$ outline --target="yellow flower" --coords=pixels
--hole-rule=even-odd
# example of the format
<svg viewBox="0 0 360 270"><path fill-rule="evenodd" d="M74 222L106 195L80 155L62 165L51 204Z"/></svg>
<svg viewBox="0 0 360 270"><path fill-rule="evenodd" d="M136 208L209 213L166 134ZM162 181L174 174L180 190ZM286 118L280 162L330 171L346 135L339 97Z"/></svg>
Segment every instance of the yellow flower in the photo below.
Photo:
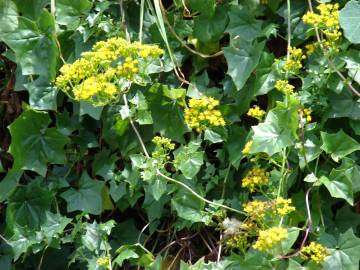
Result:
<svg viewBox="0 0 360 270"><path fill-rule="evenodd" d="M256 105L252 108L251 107L247 113L248 116L255 118L259 120L261 120L263 118L266 113L264 110L260 109L260 107Z"/></svg>
<svg viewBox="0 0 360 270"><path fill-rule="evenodd" d="M294 88L295 87L287 82L289 81L283 80L277 80L275 84L275 88L279 91L285 94L285 95L289 95L293 94Z"/></svg>
<svg viewBox="0 0 360 270"><path fill-rule="evenodd" d="M313 242L311 242L308 246L304 246L301 250L301 255L303 258L312 260L316 263L318 264L322 263L325 259L326 257L330 255L330 251L325 247L320 244Z"/></svg>
<svg viewBox="0 0 360 270"><path fill-rule="evenodd" d="M102 106L116 101L120 93L128 89L131 83L140 83L138 79L144 77L145 67L151 63L151 61L159 57L164 51L155 45L145 45L137 42L131 43L121 38L115 37L107 40L98 42L93 46L91 51L82 53L81 58L70 64L65 64L60 70L60 74L56 79L55 85L66 93L70 95L75 99L89 102L96 106ZM142 61L141 72L139 62Z"/></svg>
<svg viewBox="0 0 360 270"><path fill-rule="evenodd" d="M255 200L243 204L243 208L246 213L253 219L261 219L265 217L266 211L267 211L269 207L269 203L264 201Z"/></svg>
<svg viewBox="0 0 360 270"><path fill-rule="evenodd" d="M216 127L225 125L225 121L222 116L221 112L215 108L219 105L219 101L211 97L205 97L198 99L189 99L189 108L185 109L185 120L189 127L195 129L198 133L209 127Z"/></svg>
<svg viewBox="0 0 360 270"><path fill-rule="evenodd" d="M275 213L281 216L284 216L296 210L294 206L292 206L292 200L290 199L285 199L281 197L277 197L273 202Z"/></svg>
<svg viewBox="0 0 360 270"><path fill-rule="evenodd" d="M253 245L254 249L260 250L261 251L265 251L269 250L273 247L280 243L283 239L284 240L288 238L288 233L286 229L284 228L278 227L274 227L267 230L261 230L260 229L258 238L255 244Z"/></svg>
<svg viewBox="0 0 360 270"><path fill-rule="evenodd" d="M251 193L255 192L258 188L269 183L269 173L264 170L264 169L257 167L255 167L250 170L242 180L242 187L244 188L248 188Z"/></svg>
<svg viewBox="0 0 360 270"><path fill-rule="evenodd" d="M260 0L260 4L263 5L267 5L268 4L268 0Z"/></svg>
<svg viewBox="0 0 360 270"><path fill-rule="evenodd" d="M295 74L303 67L302 62L302 60L306 58L306 57L303 53L302 49L298 48L290 47L288 49L290 55L289 59L287 59L283 67L283 68L286 72L295 73Z"/></svg>
<svg viewBox="0 0 360 270"><path fill-rule="evenodd" d="M253 140L251 140L247 142L244 147L242 151L243 156L244 155L246 155L250 154L251 148L253 144Z"/></svg>
<svg viewBox="0 0 360 270"><path fill-rule="evenodd" d="M104 257L100 257L96 260L96 264L102 267L107 268L110 262L111 258L110 256L102 256Z"/></svg>
<svg viewBox="0 0 360 270"><path fill-rule="evenodd" d="M312 110L310 108L306 108L302 111L304 112L304 116L306 120L308 123L312 121L312 115L311 117Z"/></svg>
<svg viewBox="0 0 360 270"><path fill-rule="evenodd" d="M313 43L305 45L306 51L307 56L309 56L315 52L317 45L316 43Z"/></svg>

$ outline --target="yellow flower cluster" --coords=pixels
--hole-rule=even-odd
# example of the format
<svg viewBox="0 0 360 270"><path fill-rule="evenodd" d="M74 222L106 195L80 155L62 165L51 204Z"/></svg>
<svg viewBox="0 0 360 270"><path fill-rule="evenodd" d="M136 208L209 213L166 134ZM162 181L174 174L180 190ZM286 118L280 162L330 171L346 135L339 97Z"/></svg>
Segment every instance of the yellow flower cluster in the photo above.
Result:
<svg viewBox="0 0 360 270"><path fill-rule="evenodd" d="M157 147L155 151L153 151L152 156L153 158L164 161L165 159L166 161L167 156L170 152L170 151L175 149L175 144L171 142L171 140L170 139L165 137L155 136L152 140L152 141Z"/></svg>
<svg viewBox="0 0 360 270"><path fill-rule="evenodd" d="M312 110L310 108L306 108L302 111L304 112L304 116L306 120L308 123L312 121L312 115L311 117Z"/></svg>
<svg viewBox="0 0 360 270"><path fill-rule="evenodd" d="M294 206L292 206L292 200L290 199L285 199L281 197L277 197L273 202L275 213L281 216L284 216L296 210Z"/></svg>
<svg viewBox="0 0 360 270"><path fill-rule="evenodd" d="M312 242L307 246L303 247L301 250L301 256L306 259L310 259L314 261L314 262L318 264L322 263L325 259L326 257L330 255L330 251L325 247L320 244L313 242Z"/></svg>
<svg viewBox="0 0 360 270"><path fill-rule="evenodd" d="M267 184L269 181L269 173L267 172L263 169L258 167L255 167L250 170L242 180L242 187L244 188L248 188L251 193L255 192L258 188L262 186Z"/></svg>
<svg viewBox="0 0 360 270"><path fill-rule="evenodd" d="M167 150L174 150L175 146L175 144L173 143L171 143L171 139L165 137L155 136L152 140L152 142L158 146L163 148Z"/></svg>
<svg viewBox="0 0 360 270"><path fill-rule="evenodd" d="M294 88L294 86L290 84L289 83L287 80L277 80L275 84L275 88L279 91L286 95L290 95L293 94Z"/></svg>
<svg viewBox="0 0 360 270"><path fill-rule="evenodd" d="M254 107L249 109L247 113L248 116L255 118L259 120L261 120L264 116L267 113L258 106L256 104Z"/></svg>
<svg viewBox="0 0 360 270"><path fill-rule="evenodd" d="M275 199L270 201L262 201L256 200L245 203L243 206L244 211L248 214L251 219L256 220L262 219L264 218L266 214L273 214L281 216L284 216L296 210L294 206L292 206L292 200L290 199L285 199L281 197L279 197Z"/></svg>
<svg viewBox="0 0 360 270"><path fill-rule="evenodd" d="M250 153L252 145L253 145L253 140L251 140L247 142L244 147L242 151L243 156L244 155L248 155Z"/></svg>
<svg viewBox="0 0 360 270"><path fill-rule="evenodd" d="M266 212L269 208L269 203L264 201L255 200L243 204L243 210L253 219L263 219L265 216Z"/></svg>
<svg viewBox="0 0 360 270"><path fill-rule="evenodd" d="M219 101L211 97L205 97L198 99L193 99L193 98L189 100L189 108L185 108L185 120L190 128L194 128L198 133L209 127L216 127L225 125L225 121L222 116L221 112L215 108L219 105Z"/></svg>
<svg viewBox="0 0 360 270"><path fill-rule="evenodd" d="M99 257L96 262L96 264L102 267L107 268L111 259L110 256L102 256L104 257Z"/></svg>
<svg viewBox="0 0 360 270"><path fill-rule="evenodd" d="M309 43L311 44L306 44L305 47L307 56L308 56L312 55L315 51L317 47L317 43Z"/></svg>
<svg viewBox="0 0 360 270"><path fill-rule="evenodd" d="M244 250L248 248L250 246L247 240L247 236L243 234L234 234L232 235L226 239L226 247L230 249L237 249Z"/></svg>
<svg viewBox="0 0 360 270"><path fill-rule="evenodd" d="M268 0L260 0L260 4L263 5L267 5L268 4Z"/></svg>
<svg viewBox="0 0 360 270"><path fill-rule="evenodd" d="M302 60L306 58L306 57L303 53L302 49L293 47L289 47L288 50L290 55L289 59L287 59L283 67L283 68L286 72L295 73L295 74L303 67L302 62Z"/></svg>
<svg viewBox="0 0 360 270"><path fill-rule="evenodd" d="M338 52L337 43L340 39L342 35L340 30L339 17L339 3L333 4L327 4L323 3L317 6L317 10L319 11L319 15L309 10L303 17L304 23L317 28L323 33L326 39L323 43L323 47L335 48Z"/></svg>
<svg viewBox="0 0 360 270"><path fill-rule="evenodd" d="M260 250L261 251L265 251L269 250L273 247L280 243L283 239L284 240L288 238L288 233L286 229L284 228L278 227L274 227L267 230L263 230L259 231L259 235L257 240L255 244L253 245L254 249Z"/></svg>
<svg viewBox="0 0 360 270"><path fill-rule="evenodd" d="M77 100L81 100L89 102L97 106L105 105L117 100L120 93L128 88L131 82L140 83L142 77L146 71L146 66L156 59L160 57L164 51L155 45L145 45L137 42L131 43L121 38L114 37L104 41L99 41L93 46L92 51L82 53L80 58L73 63L63 65L60 70L60 74L56 79L55 83L57 87Z"/></svg>

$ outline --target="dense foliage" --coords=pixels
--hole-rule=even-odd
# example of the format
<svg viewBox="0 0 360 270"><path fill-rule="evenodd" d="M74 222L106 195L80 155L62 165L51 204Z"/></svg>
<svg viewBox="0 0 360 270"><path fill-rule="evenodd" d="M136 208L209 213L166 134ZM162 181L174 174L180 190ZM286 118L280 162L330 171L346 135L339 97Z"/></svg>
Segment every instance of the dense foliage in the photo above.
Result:
<svg viewBox="0 0 360 270"><path fill-rule="evenodd" d="M150 269L213 270L218 269L359 270L360 250L359 225L360 155L360 2L353 0L333 3L327 0L132 0L0 0L0 113L2 121L0 137L0 225L0 269L52 269Z"/></svg>

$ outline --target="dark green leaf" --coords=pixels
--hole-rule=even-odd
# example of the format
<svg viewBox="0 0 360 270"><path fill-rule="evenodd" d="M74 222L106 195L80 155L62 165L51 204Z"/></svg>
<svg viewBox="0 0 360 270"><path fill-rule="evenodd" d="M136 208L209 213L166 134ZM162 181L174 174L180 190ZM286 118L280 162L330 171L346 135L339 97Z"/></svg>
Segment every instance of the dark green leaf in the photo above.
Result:
<svg viewBox="0 0 360 270"><path fill-rule="evenodd" d="M350 154L355 151L360 150L360 145L358 142L348 135L342 130L338 131L340 132L329 134L331 133L321 132L321 136L323 143L321 147L326 153L331 154L332 159L336 161Z"/></svg>
<svg viewBox="0 0 360 270"><path fill-rule="evenodd" d="M81 177L79 181L77 189L71 188L63 193L62 192L61 197L65 199L67 203L67 208L68 212L78 211L82 211L90 214L99 215L103 209L102 190L104 182L100 181L96 181L90 178L86 172L84 172Z"/></svg>
<svg viewBox="0 0 360 270"><path fill-rule="evenodd" d="M232 78L235 85L238 90L242 89L248 79L258 63L264 46L263 42L261 43L247 44L243 41L240 45L240 48L231 47L227 47L223 49L228 65L228 70L227 74Z"/></svg>
<svg viewBox="0 0 360 270"><path fill-rule="evenodd" d="M13 156L15 160L13 169L18 170L30 170L35 171L44 176L46 175L47 163L64 164L66 160L64 151L64 147L70 140L54 128L47 128L51 120L46 112L39 112L32 110L27 110L20 115L9 127L12 138L12 142L9 151Z"/></svg>

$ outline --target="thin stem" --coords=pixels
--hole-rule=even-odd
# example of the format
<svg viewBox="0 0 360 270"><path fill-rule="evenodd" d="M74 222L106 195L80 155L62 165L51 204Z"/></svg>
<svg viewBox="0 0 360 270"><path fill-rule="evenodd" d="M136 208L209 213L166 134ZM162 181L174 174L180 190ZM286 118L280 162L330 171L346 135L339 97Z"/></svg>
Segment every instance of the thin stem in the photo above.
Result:
<svg viewBox="0 0 360 270"><path fill-rule="evenodd" d="M55 14L56 5L55 0L51 0L50 6L50 10L52 15L56 15Z"/></svg>
<svg viewBox="0 0 360 270"><path fill-rule="evenodd" d="M213 202L203 197L197 193L195 191L185 184L179 181L167 176L163 174L158 170L157 171L157 175L162 177L170 181L171 182L176 183L176 184L181 186L188 190L190 193L199 199L211 205L226 209L233 212L243 215L247 215L245 212L235 209L225 205L219 203Z"/></svg>
<svg viewBox="0 0 360 270"><path fill-rule="evenodd" d="M140 18L139 35L139 42L142 43L143 31L144 14L144 12L145 0L141 0L140 7Z"/></svg>
<svg viewBox="0 0 360 270"><path fill-rule="evenodd" d="M289 49L291 46L291 11L290 0L287 0L287 60L291 59L290 58L290 54Z"/></svg>
<svg viewBox="0 0 360 270"><path fill-rule="evenodd" d="M281 174L280 183L279 185L277 197L280 197L282 191L285 177L286 173L285 171L286 169L286 159L287 161L286 147L282 152L282 157Z"/></svg>
<svg viewBox="0 0 360 270"><path fill-rule="evenodd" d="M220 231L220 237L219 248L217 256L217 263L219 264L221 257L222 247L222 243L223 235Z"/></svg>
<svg viewBox="0 0 360 270"><path fill-rule="evenodd" d="M141 146L146 157L146 158L150 158L150 156L148 152L140 134L135 126L135 125L131 117L129 115L129 121L131 125L133 130L135 133ZM128 101L125 93L123 96L123 99L126 107L127 106L128 108Z"/></svg>

